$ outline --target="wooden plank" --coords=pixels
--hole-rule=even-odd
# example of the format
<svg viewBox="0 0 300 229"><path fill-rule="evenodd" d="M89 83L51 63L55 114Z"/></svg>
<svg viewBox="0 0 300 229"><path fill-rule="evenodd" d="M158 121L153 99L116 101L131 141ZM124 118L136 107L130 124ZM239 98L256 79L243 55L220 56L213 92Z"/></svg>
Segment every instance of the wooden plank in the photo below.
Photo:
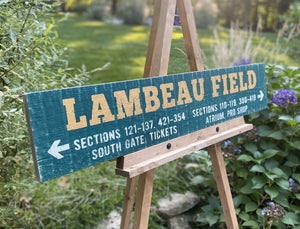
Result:
<svg viewBox="0 0 300 229"><path fill-rule="evenodd" d="M220 134L230 129L238 127L245 124L243 117L239 117L239 118L222 123L188 134L153 146L124 156L119 158L117 162L117 169L125 169L130 167L136 164L142 163L144 161L149 160L163 154L170 152L171 149L173 151L194 143L204 139L208 137L214 136L218 133ZM168 142L171 144L171 148L169 150L167 147ZM218 132L216 131L218 127Z"/></svg>
<svg viewBox="0 0 300 229"><path fill-rule="evenodd" d="M36 148L33 146L35 146L33 137L31 123L29 113L28 106L27 97L23 95L24 108L27 124L27 128L29 133L31 145L32 154L33 162L34 162L35 174L36 178L39 180L40 175L38 167L36 152Z"/></svg>
<svg viewBox="0 0 300 229"><path fill-rule="evenodd" d="M154 12L151 29L149 40L144 73L144 77L161 76L167 74L171 44L173 27L173 23L175 14L176 0L166 0L162 1L158 0L159 1L155 1Z"/></svg>
<svg viewBox="0 0 300 229"><path fill-rule="evenodd" d="M201 54L201 51L199 43L197 31L195 21L193 9L191 0L177 0L177 6L182 27L183 36L184 38L187 55L189 62L191 72L192 71L199 71L204 70Z"/></svg>
<svg viewBox="0 0 300 229"><path fill-rule="evenodd" d="M249 65L178 74L149 78L95 85L39 92L28 93L24 97L27 101L28 117L30 121L37 167L39 174L38 179L42 182L115 158L173 139L177 137L263 109L268 105L266 96L258 97L266 93L265 70L264 64Z"/></svg>
<svg viewBox="0 0 300 229"><path fill-rule="evenodd" d="M160 154L150 159L139 162L141 163L131 164L133 166L122 169L116 168L116 174L121 175L127 177L134 177L143 173L150 170L184 156L196 151L207 147L214 144L247 131L253 128L253 124L246 124L230 129L221 133L213 135L188 145L182 147L176 150L169 151L168 153Z"/></svg>
<svg viewBox="0 0 300 229"><path fill-rule="evenodd" d="M137 175L136 177L130 178L127 179L127 183L125 193L123 205L123 209L121 223L120 229L129 229L131 218L132 208L133 210L134 198L137 180Z"/></svg>
<svg viewBox="0 0 300 229"><path fill-rule="evenodd" d="M137 192L135 209L133 225L133 229L146 229L148 228L148 224L150 211L152 194L153 186L154 174L155 170L154 169L140 175L139 177L138 188Z"/></svg>
<svg viewBox="0 0 300 229"><path fill-rule="evenodd" d="M220 143L208 147L208 149L211 159L213 168L216 182L221 202L225 219L226 223L228 229L237 229L239 228L236 215L231 193L230 187L228 179L225 165L223 157L221 148Z"/></svg>

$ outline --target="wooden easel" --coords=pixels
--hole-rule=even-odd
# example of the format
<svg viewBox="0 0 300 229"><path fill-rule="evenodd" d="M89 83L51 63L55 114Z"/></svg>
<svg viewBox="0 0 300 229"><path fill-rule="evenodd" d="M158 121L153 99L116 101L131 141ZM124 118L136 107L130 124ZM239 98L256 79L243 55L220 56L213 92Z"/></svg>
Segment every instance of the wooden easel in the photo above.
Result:
<svg viewBox="0 0 300 229"><path fill-rule="evenodd" d="M153 186L154 172L155 168L159 166L196 151L207 147L211 158L215 177L222 206L226 222L227 228L232 229L239 229L231 193L221 149L220 142L231 137L247 131L254 127L250 124L245 124L243 116L236 119L224 122L220 124L188 134L154 146L118 158L117 163L116 174L127 177L127 183L124 200L121 225L121 229L128 229L130 224L131 214L133 208L137 179L139 177L134 216L133 229L146 229L148 226ZM155 0L154 12L148 47L144 73L144 77L162 76L167 74L176 4L179 13L186 50L191 71L199 71L204 69L201 57L201 52L199 44L191 0Z"/></svg>

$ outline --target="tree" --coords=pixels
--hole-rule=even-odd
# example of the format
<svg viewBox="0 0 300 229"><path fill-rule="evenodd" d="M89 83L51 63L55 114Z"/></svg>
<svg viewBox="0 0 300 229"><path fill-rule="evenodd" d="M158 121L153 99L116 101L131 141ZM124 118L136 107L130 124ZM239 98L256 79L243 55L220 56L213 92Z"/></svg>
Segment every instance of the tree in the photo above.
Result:
<svg viewBox="0 0 300 229"><path fill-rule="evenodd" d="M266 31L275 31L279 27L280 23L280 16L288 10L291 3L295 2L295 0L257 0L253 1L249 0L214 0L217 4L220 11L218 15L218 22L222 25L226 27L230 27L232 21L239 21L241 26L245 29L250 26L257 27L260 17L262 20L262 29Z"/></svg>
<svg viewBox="0 0 300 229"><path fill-rule="evenodd" d="M250 6L250 0L246 0L242 1L244 2L244 8L243 23L243 28L246 29L247 29L248 25Z"/></svg>
<svg viewBox="0 0 300 229"><path fill-rule="evenodd" d="M118 4L119 0L111 0L111 13L112 15L116 15L118 7Z"/></svg>

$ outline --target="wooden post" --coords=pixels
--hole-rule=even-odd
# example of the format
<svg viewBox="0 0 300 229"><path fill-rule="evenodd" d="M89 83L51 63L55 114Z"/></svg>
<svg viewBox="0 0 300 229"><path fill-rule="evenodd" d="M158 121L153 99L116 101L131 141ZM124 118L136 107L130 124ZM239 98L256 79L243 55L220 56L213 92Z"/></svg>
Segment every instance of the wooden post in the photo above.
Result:
<svg viewBox="0 0 300 229"><path fill-rule="evenodd" d="M176 0L155 0L154 12L148 46L144 72L144 78L149 77L167 75L170 52L172 37L173 26L176 4ZM154 174L154 169L144 173L139 176L139 180L135 210L134 218L133 229L147 229L148 225L152 195ZM133 202L129 201L126 201L126 199L133 200L134 198L134 193L135 183L127 180L126 197L123 205L123 212L121 225L121 229L129 229L130 217L129 215L133 206Z"/></svg>
<svg viewBox="0 0 300 229"><path fill-rule="evenodd" d="M134 216L133 229L146 229L148 228L148 224L150 211L152 195L153 186L154 174L155 170L154 169L140 175L139 177L139 181L137 194L136 199L136 203Z"/></svg>
<svg viewBox="0 0 300 229"><path fill-rule="evenodd" d="M185 45L191 71L197 71L204 70L195 22L191 0L155 0L154 12L148 47L144 73L144 77L167 75L172 36L173 25L175 13L176 2L180 18ZM220 143L211 145L208 149L212 162L213 168L227 226L228 229L238 229L238 225L225 166L220 146ZM133 225L133 229L147 229L148 225L153 187L154 172L154 168L140 174L139 179ZM128 177L121 224L121 229L129 229L130 219L133 204L134 194L137 176L131 178L126 171L123 175ZM243 116L232 121L228 122L227 126L230 130L230 126L239 123L235 130L241 133L253 127L244 123ZM179 155L198 147L192 144L179 150L175 154ZM126 158L130 159L130 155L127 157L119 158L117 164L122 165L126 164ZM147 163L141 163L139 170L143 170L142 166L147 167ZM145 160L152 164L151 157ZM118 174L122 174L122 170L117 168ZM206 139L209 143L213 137ZM175 159L177 157L170 155ZM160 158L161 162L164 159ZM157 166L161 164L157 163Z"/></svg>
<svg viewBox="0 0 300 229"><path fill-rule="evenodd" d="M182 31L188 58L190 69L192 71L199 71L204 70L201 54L201 51L198 38L196 26L194 16L192 4L191 0L177 0L177 6L182 27Z"/></svg>
<svg viewBox="0 0 300 229"><path fill-rule="evenodd" d="M119 228L124 229L129 228L130 224L131 216L133 207L135 191L136 187L137 179L138 178L137 176L132 178L127 178L127 182L124 200L123 205L123 209L121 223L121 227Z"/></svg>
<svg viewBox="0 0 300 229"><path fill-rule="evenodd" d="M226 224L228 229L239 229L238 224L230 188L225 165L220 145L219 143L207 147L211 158L214 173L220 198L223 211L225 218ZM190 67L190 71L199 71L204 69L201 57L201 52L197 36L197 32L191 2L190 0L177 0L179 14L182 25L182 29Z"/></svg>
<svg viewBox="0 0 300 229"><path fill-rule="evenodd" d="M151 30L149 38L148 47L145 65L144 72L144 77L148 77L159 76L167 75L171 44L174 18L175 16L176 0L155 0L154 11L152 23Z"/></svg>
<svg viewBox="0 0 300 229"><path fill-rule="evenodd" d="M236 215L231 193L230 187L228 179L225 165L220 144L220 143L208 147L208 149L211 159L215 177L216 182L223 211L226 223L228 229L237 229L239 228Z"/></svg>

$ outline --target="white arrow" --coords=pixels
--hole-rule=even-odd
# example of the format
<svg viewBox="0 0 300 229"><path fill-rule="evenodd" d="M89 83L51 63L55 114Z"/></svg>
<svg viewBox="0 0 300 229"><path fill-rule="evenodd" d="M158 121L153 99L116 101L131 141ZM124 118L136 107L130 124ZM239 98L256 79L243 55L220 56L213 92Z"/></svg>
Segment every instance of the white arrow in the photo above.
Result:
<svg viewBox="0 0 300 229"><path fill-rule="evenodd" d="M64 156L60 154L60 152L65 151L70 149L70 145L68 144L63 145L59 146L61 140L56 140L56 142L55 140L48 151L48 153L58 159L62 159Z"/></svg>
<svg viewBox="0 0 300 229"><path fill-rule="evenodd" d="M263 100L264 94L260 89L260 94L257 96L260 100L261 102Z"/></svg>

